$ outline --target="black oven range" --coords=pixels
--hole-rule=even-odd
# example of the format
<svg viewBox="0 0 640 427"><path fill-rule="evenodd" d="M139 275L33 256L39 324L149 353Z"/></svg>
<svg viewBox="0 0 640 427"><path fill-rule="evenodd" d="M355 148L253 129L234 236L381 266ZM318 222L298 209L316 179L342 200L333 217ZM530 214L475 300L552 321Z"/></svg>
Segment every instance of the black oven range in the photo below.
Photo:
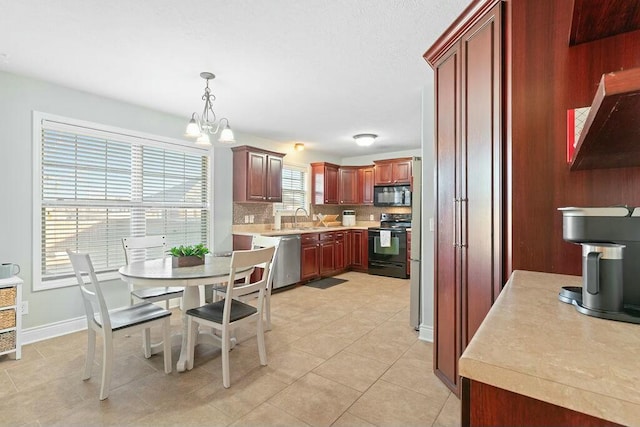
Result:
<svg viewBox="0 0 640 427"><path fill-rule="evenodd" d="M400 278L407 279L407 228L411 228L411 214L393 214L382 213L380 227L369 227L368 232L368 270L369 274Z"/></svg>

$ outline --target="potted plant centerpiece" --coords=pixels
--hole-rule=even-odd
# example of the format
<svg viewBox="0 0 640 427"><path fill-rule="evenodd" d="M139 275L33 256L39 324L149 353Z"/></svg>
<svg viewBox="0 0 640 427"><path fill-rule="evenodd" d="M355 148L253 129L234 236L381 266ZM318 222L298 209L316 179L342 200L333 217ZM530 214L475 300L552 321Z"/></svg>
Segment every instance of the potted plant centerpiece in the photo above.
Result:
<svg viewBox="0 0 640 427"><path fill-rule="evenodd" d="M209 249L201 243L196 245L182 246L172 247L169 251L172 256L172 268L200 265L204 264L204 256L209 253Z"/></svg>

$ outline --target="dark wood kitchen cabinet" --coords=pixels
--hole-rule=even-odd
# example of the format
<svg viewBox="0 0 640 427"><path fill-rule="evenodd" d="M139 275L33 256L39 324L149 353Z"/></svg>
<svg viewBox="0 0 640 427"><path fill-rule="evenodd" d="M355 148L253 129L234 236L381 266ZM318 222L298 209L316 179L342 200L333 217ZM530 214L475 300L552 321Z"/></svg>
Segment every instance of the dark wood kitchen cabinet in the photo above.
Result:
<svg viewBox="0 0 640 427"><path fill-rule="evenodd" d="M353 239L353 230L345 230L344 233L344 267L348 269L352 267L352 255L353 249L352 251Z"/></svg>
<svg viewBox="0 0 640 427"><path fill-rule="evenodd" d="M317 205L328 204L338 204L338 176L339 166L334 164L323 162L316 163L311 163L311 170L312 200L313 204Z"/></svg>
<svg viewBox="0 0 640 427"><path fill-rule="evenodd" d="M368 166L364 167L360 167L358 170L358 204L365 205L373 205L374 201L374 193L375 171L374 166Z"/></svg>
<svg viewBox="0 0 640 427"><path fill-rule="evenodd" d="M336 272L342 271L346 268L345 261L345 231L334 231L335 249L335 256L334 267Z"/></svg>
<svg viewBox="0 0 640 427"><path fill-rule="evenodd" d="M232 147L233 155L233 201L238 202L282 202L282 170L284 154L247 146Z"/></svg>
<svg viewBox="0 0 640 427"><path fill-rule="evenodd" d="M434 69L436 107L435 127L436 161L436 245L434 287L435 316L434 372L456 395L460 396L460 381L458 371L458 360L500 292L502 283L502 222L501 201L503 116L502 97L502 34L501 2L494 0L471 5L465 13L425 54L425 58Z"/></svg>
<svg viewBox="0 0 640 427"><path fill-rule="evenodd" d="M301 234L301 282L319 277L320 273L319 237L319 234L315 233Z"/></svg>
<svg viewBox="0 0 640 427"><path fill-rule="evenodd" d="M351 266L353 270L366 272L368 269L368 230L352 230L352 244L351 248L352 252L351 261Z"/></svg>
<svg viewBox="0 0 640 427"><path fill-rule="evenodd" d="M358 182L358 167L348 166L339 168L338 187L338 196L339 204L354 205L359 203L358 190L359 187Z"/></svg>
<svg viewBox="0 0 640 427"><path fill-rule="evenodd" d="M324 233L320 233L319 238L319 276L324 277L332 275L336 269L335 262L336 257L335 252L336 250L334 232L326 232Z"/></svg>
<svg viewBox="0 0 640 427"><path fill-rule="evenodd" d="M399 159L391 159L378 161L374 161L375 167L375 185L392 185L409 184L411 183L412 169L412 158L401 158Z"/></svg>

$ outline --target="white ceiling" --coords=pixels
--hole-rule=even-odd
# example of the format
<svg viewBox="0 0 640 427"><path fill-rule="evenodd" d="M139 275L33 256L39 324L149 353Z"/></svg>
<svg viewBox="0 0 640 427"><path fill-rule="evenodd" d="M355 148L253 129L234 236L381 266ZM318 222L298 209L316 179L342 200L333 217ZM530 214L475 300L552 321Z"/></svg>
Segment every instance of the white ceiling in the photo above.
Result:
<svg viewBox="0 0 640 427"><path fill-rule="evenodd" d="M228 117L234 130L282 142L304 142L309 149L337 153L344 157L417 148L421 137L421 94L423 86L432 86L432 72L421 56L468 4L470 0L78 0L0 0L0 70L21 74L185 117L185 123L193 111L202 112L201 96L206 82L198 76L203 70L217 74L210 87L217 98L213 109L219 117ZM372 148L357 147L350 138L356 133L375 133L380 136Z"/></svg>

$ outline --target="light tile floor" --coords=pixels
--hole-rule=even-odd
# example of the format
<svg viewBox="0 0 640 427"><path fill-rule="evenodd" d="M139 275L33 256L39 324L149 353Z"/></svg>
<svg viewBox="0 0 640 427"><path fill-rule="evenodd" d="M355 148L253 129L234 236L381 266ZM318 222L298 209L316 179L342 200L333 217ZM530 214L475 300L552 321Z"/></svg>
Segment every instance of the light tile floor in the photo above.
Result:
<svg viewBox="0 0 640 427"><path fill-rule="evenodd" d="M114 371L110 395L106 401L99 401L101 342L97 349L93 377L84 383L80 378L86 350L86 331L23 346L23 359L19 362L0 355L0 424L31 426L88 426L93 425L170 426L455 426L460 424L460 402L432 373L432 344L417 339L417 333L408 324L409 281L349 272L338 276L349 281L324 290L303 286L274 293L272 297L273 329L266 334L269 366L260 367L255 338L249 338L237 345L231 353L231 389L222 387L220 352L213 347L197 346L194 370L184 373L163 374L162 353L145 360L142 354L140 334L116 340ZM172 328L180 330L180 314L177 308L172 318ZM173 346L174 369L179 353L179 346Z"/></svg>

